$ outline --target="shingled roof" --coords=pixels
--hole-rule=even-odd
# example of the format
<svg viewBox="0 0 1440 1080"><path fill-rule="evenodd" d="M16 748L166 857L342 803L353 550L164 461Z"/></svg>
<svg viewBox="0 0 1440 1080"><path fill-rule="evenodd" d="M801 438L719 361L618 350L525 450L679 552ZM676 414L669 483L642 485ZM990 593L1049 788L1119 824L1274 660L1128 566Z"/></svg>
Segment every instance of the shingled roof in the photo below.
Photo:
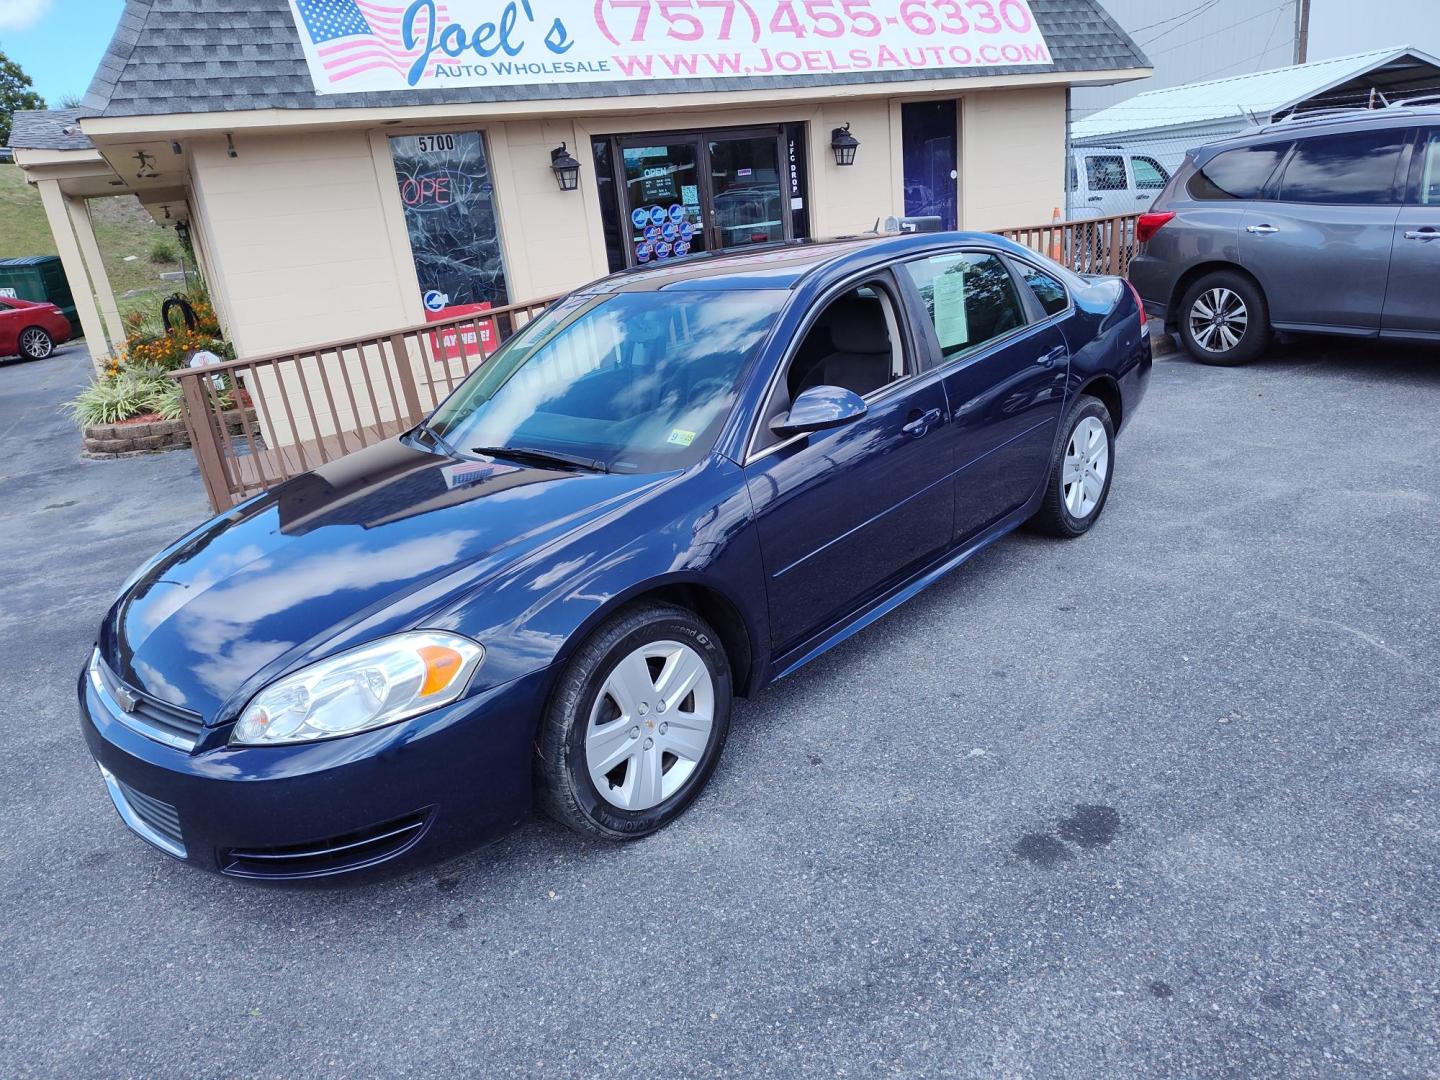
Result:
<svg viewBox="0 0 1440 1080"><path fill-rule="evenodd" d="M612 97L734 89L734 79L671 79L594 83L547 83L517 86L468 87L438 90L316 95L287 0L128 0L114 37L82 104L85 114L112 117L265 109L324 109L592 97ZM987 75L1106 71L1150 67L1143 53L1095 0L1030 0L1032 10L1050 48L1054 65L1037 66L754 77L745 84L752 88L798 87Z"/></svg>
<svg viewBox="0 0 1440 1080"><path fill-rule="evenodd" d="M13 148L43 150L83 150L92 148L93 144L80 130L78 122L80 109L54 109L50 110L18 110L12 114L12 127L9 145Z"/></svg>

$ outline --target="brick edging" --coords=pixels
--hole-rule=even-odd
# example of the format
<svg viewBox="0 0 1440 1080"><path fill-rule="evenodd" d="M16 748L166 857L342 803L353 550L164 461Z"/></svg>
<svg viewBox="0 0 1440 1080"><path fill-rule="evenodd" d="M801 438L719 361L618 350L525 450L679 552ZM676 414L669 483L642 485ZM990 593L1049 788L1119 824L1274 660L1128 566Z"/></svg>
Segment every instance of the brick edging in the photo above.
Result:
<svg viewBox="0 0 1440 1080"><path fill-rule="evenodd" d="M159 420L150 422L91 425L84 428L81 455L85 458L102 460L132 457L177 449L189 449L191 445L183 420ZM230 434L235 435L243 433L241 410L228 410L222 415ZM254 408L245 410L247 420L252 426L256 423Z"/></svg>

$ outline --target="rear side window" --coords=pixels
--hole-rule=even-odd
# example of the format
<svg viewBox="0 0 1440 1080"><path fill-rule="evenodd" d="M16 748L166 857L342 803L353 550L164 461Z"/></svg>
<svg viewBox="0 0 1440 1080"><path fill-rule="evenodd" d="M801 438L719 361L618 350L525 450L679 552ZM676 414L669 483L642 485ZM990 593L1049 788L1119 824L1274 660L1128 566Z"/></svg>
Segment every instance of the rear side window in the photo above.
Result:
<svg viewBox="0 0 1440 1080"><path fill-rule="evenodd" d="M904 263L901 268L918 290L936 334L943 360L948 360L975 347L1025 325L1027 321L1012 277L1002 259L992 254L955 252Z"/></svg>
<svg viewBox="0 0 1440 1080"><path fill-rule="evenodd" d="M1090 191L1104 191L1125 190L1127 186L1123 157L1116 155L1086 157L1087 184Z"/></svg>
<svg viewBox="0 0 1440 1080"><path fill-rule="evenodd" d="M1267 181L1288 150L1288 143L1247 147L1223 152L1215 156L1191 178L1188 192L1196 199L1215 200L1259 199Z"/></svg>
<svg viewBox="0 0 1440 1080"><path fill-rule="evenodd" d="M1440 206L1440 128L1429 132L1421 156L1420 184L1418 194L1418 203L1423 206Z"/></svg>
<svg viewBox="0 0 1440 1080"><path fill-rule="evenodd" d="M1015 265L1023 279L1039 301L1047 316L1057 314L1065 310L1069 303L1065 288L1059 281L1050 275L1024 262L1016 262Z"/></svg>
<svg viewBox="0 0 1440 1080"><path fill-rule="evenodd" d="M1389 203L1393 201L1395 176L1406 133L1402 129L1317 137L1299 141L1294 154L1286 165L1278 197L1287 202L1357 205Z"/></svg>
<svg viewBox="0 0 1440 1080"><path fill-rule="evenodd" d="M1143 156L1136 156L1131 158L1131 165L1137 189L1146 190L1161 190L1169 180L1169 173L1156 161L1152 158Z"/></svg>

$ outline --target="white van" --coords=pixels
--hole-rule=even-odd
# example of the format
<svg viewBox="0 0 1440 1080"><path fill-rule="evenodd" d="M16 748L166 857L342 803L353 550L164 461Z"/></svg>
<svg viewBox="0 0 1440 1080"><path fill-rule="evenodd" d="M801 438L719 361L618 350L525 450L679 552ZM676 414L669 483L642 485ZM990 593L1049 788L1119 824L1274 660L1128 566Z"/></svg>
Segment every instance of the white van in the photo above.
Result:
<svg viewBox="0 0 1440 1080"><path fill-rule="evenodd" d="M1155 158L1149 155L1130 153L1118 147L1075 147L1070 158L1067 188L1067 220L1071 220L1138 213L1148 209L1170 178L1170 172Z"/></svg>

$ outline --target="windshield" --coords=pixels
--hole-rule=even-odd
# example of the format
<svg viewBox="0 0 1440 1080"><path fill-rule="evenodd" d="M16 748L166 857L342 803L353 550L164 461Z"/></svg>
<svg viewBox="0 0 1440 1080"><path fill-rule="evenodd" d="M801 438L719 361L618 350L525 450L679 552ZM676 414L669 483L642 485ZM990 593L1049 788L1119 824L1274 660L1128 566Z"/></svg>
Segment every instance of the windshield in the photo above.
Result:
<svg viewBox="0 0 1440 1080"><path fill-rule="evenodd" d="M518 332L436 411L429 426L460 452L517 450L542 451L587 460L614 471L656 471L687 467L709 452L735 400L741 377L789 294L781 289L731 292L642 292L570 297Z"/></svg>

